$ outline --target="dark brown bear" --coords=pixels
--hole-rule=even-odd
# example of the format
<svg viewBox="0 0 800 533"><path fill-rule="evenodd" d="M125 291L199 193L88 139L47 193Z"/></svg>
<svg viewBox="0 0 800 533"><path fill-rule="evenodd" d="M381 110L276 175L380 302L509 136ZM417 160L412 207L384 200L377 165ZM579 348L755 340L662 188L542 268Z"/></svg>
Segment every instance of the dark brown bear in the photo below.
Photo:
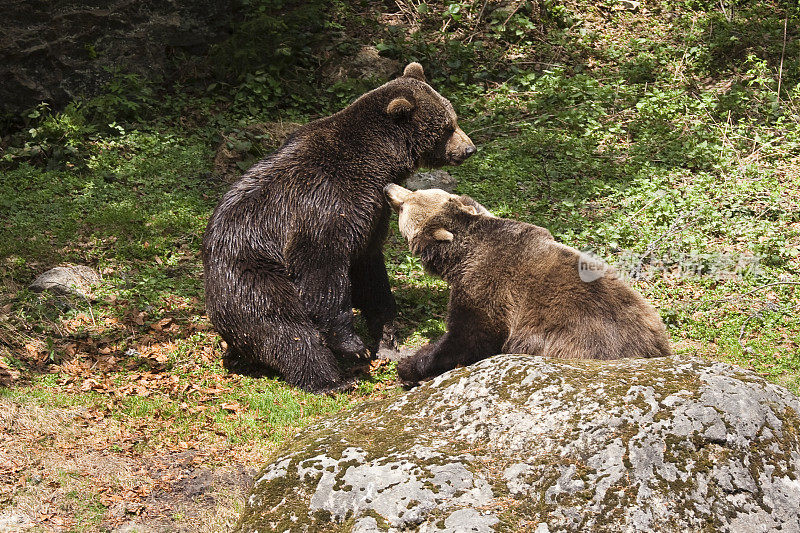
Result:
<svg viewBox="0 0 800 533"><path fill-rule="evenodd" d="M494 217L474 200L435 189L413 192L391 183L385 188L389 201L399 214L399 227L414 254L419 255L426 269L449 283L450 293L446 334L436 342L422 347L416 354L401 361L397 369L401 380L411 383L438 375L459 365L467 365L498 353L521 353L562 358L615 359L619 358L668 356L671 352L664 325L654 308L604 264L579 251L555 241L546 229L526 223Z"/></svg>
<svg viewBox="0 0 800 533"><path fill-rule="evenodd" d="M339 113L307 124L291 136L279 150L250 168L222 199L209 221L203 243L207 314L227 344L226 364L252 362L275 369L290 383L310 391L336 390L348 385L337 365L337 356L364 356L374 351L397 312L381 253L390 214L382 189L391 182L403 182L417 167L459 164L475 152L475 146L458 126L452 105L427 84L420 64L410 63L401 77L367 93ZM374 343L369 350L353 329L353 306L360 309Z"/></svg>

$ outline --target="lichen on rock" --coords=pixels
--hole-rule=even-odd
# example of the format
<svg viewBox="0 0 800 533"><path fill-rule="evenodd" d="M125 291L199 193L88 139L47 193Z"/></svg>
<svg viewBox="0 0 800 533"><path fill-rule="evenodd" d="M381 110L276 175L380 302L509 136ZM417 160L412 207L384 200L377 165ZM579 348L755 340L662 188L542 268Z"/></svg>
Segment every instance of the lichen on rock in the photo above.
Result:
<svg viewBox="0 0 800 533"><path fill-rule="evenodd" d="M754 374L727 364L669 358L605 362L556 360L533 356L499 355L466 368L455 369L407 393L335 415L303 433L258 476L238 526L238 531L516 531L522 529L541 531L800 531L800 400L785 389L769 383Z"/></svg>

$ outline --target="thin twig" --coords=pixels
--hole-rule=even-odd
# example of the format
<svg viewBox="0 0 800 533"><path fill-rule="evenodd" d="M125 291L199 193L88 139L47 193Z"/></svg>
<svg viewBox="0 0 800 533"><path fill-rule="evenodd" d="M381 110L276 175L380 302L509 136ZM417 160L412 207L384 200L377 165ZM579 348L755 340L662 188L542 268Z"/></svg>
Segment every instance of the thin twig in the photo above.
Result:
<svg viewBox="0 0 800 533"><path fill-rule="evenodd" d="M734 2L731 2L730 8L730 12L727 11L725 7L725 0L720 0L720 6L726 19L729 23L733 22L734 16L734 11L735 7Z"/></svg>
<svg viewBox="0 0 800 533"><path fill-rule="evenodd" d="M779 76L777 90L777 100L780 104L780 96L782 81L782 72L787 41L787 27L788 23L789 13L788 8L786 16L784 23L784 27L783 44L781 57L779 71Z"/></svg>
<svg viewBox="0 0 800 533"><path fill-rule="evenodd" d="M473 31L466 40L467 43L471 43L473 39L480 31L478 28L482 19L488 0L484 0L480 11L474 23L473 27Z"/></svg>
<svg viewBox="0 0 800 533"><path fill-rule="evenodd" d="M746 327L749 322L754 318L762 318L765 310L776 312L781 312L781 315L787 311L781 309L775 304L768 302L765 306L758 310L750 314L745 320L740 329L740 333L737 342L744 351L746 348L742 340L744 336Z"/></svg>
<svg viewBox="0 0 800 533"><path fill-rule="evenodd" d="M446 32L447 28L452 20L453 20L452 17L451 18L445 19L443 22L442 28L440 29L440 33L444 34Z"/></svg>
<svg viewBox="0 0 800 533"><path fill-rule="evenodd" d="M679 63L676 67L674 76L677 79L682 69L688 53L688 49L689 45L687 41L683 54ZM694 16L692 20L692 25L689 32L689 35L693 34L695 23L698 17ZM647 90L647 83L645 83L645 94Z"/></svg>
<svg viewBox="0 0 800 533"><path fill-rule="evenodd" d="M506 25L522 6L524 2L524 0L520 0L504 22L503 22L502 26L506 27Z"/></svg>
<svg viewBox="0 0 800 533"><path fill-rule="evenodd" d="M476 20L476 25L480 22L484 13L488 0L484 0L480 11Z"/></svg>
<svg viewBox="0 0 800 533"><path fill-rule="evenodd" d="M630 220L658 200L664 197L666 193L663 191L658 191L653 199L648 202L642 207L634 213L628 216L626 220Z"/></svg>
<svg viewBox="0 0 800 533"><path fill-rule="evenodd" d="M683 212L679 215L670 227L656 239L651 241L635 266L630 270L630 278L634 280L640 279L641 271L644 265L645 260L650 256L658 249L657 245L669 236L686 229L697 221L693 219L682 227L678 226L687 216L694 217L699 208L693 210L691 213Z"/></svg>
<svg viewBox="0 0 800 533"><path fill-rule="evenodd" d="M770 283L757 287L746 293L733 297L729 297L721 300L728 300L745 297L758 291L768 287L780 285L800 285L800 282L787 281L785 282L774 282ZM720 299L716 301L721 301Z"/></svg>
<svg viewBox="0 0 800 533"><path fill-rule="evenodd" d="M734 153L739 161L742 161L738 153L738 152L728 138L727 134L729 127L732 127L731 120L731 115L732 111L728 109L727 119L723 129L723 140L722 144L720 148L720 157L722 157L725 146L728 145Z"/></svg>
<svg viewBox="0 0 800 533"><path fill-rule="evenodd" d="M761 317L763 309L758 310L752 313L746 318L741 327L739 335L737 341L741 348L744 350L745 346L742 342L742 338L744 337L745 329L750 320L756 317Z"/></svg>
<svg viewBox="0 0 800 533"><path fill-rule="evenodd" d="M90 301L86 296L81 294L80 296L82 296L86 302L89 308L90 316L94 327L97 327L97 325L93 311L93 308Z"/></svg>
<svg viewBox="0 0 800 533"><path fill-rule="evenodd" d="M793 281L779 282L773 282L759 286L743 294L732 295L727 297L704 301L695 301L693 305L695 310L696 310L705 305L711 305L723 302L729 302L743 298L761 290L769 287L781 285L793 285L795 286L800 285L800 282Z"/></svg>

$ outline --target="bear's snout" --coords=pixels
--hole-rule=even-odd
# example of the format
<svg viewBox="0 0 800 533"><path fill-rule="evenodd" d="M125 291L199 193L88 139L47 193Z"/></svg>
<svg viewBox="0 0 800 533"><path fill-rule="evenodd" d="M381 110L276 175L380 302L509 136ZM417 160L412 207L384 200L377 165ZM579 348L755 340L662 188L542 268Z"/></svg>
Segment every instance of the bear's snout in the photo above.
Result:
<svg viewBox="0 0 800 533"><path fill-rule="evenodd" d="M446 148L446 152L450 163L458 165L474 154L477 150L475 146L467 134L459 128L456 129L448 141Z"/></svg>
<svg viewBox="0 0 800 533"><path fill-rule="evenodd" d="M390 183L384 187L384 192L390 204L395 211L399 211L400 207L407 199L411 192L411 191L394 183Z"/></svg>

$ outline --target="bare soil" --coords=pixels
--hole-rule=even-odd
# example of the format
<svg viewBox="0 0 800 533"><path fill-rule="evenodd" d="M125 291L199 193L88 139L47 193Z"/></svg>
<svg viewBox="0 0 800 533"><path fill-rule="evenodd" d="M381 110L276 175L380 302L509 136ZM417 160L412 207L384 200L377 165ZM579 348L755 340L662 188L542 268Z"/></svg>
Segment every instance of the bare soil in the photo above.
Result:
<svg viewBox="0 0 800 533"><path fill-rule="evenodd" d="M263 451L226 449L211 441L205 448L180 451L148 451L145 443L126 449L120 436L124 428L114 419L92 417L92 411L84 408L45 409L21 402L3 399L0 405L0 531L62 531L213 532L230 530L237 519L246 493L259 466L264 463Z"/></svg>

